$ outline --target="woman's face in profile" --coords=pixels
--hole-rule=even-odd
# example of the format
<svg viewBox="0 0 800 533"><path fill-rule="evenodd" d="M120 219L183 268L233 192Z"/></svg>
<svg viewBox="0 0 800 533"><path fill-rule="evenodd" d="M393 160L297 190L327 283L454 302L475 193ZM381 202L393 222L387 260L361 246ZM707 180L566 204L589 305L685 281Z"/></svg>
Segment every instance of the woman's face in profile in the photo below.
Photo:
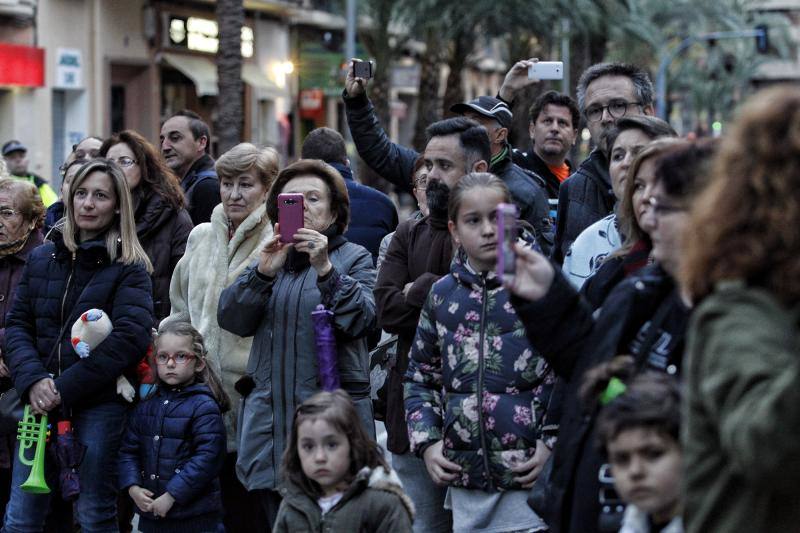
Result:
<svg viewBox="0 0 800 533"><path fill-rule="evenodd" d="M304 195L304 227L322 232L335 222L331 206L331 196L327 185L321 178L310 175L296 177L287 182L281 193L298 193Z"/></svg>

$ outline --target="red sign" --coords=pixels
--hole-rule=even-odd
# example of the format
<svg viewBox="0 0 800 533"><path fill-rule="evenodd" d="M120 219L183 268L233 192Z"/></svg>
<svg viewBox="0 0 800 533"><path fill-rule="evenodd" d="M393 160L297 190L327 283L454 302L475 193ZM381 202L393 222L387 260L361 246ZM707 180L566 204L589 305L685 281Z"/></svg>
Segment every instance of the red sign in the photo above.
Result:
<svg viewBox="0 0 800 533"><path fill-rule="evenodd" d="M45 83L44 73L45 57L45 50L41 48L0 43L0 85L9 85L29 87L43 87Z"/></svg>

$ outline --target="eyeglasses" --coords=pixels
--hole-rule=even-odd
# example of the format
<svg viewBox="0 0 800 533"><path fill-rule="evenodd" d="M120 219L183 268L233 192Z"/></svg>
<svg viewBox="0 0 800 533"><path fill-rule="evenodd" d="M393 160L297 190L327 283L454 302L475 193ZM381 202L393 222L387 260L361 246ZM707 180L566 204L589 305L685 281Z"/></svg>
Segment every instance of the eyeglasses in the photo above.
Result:
<svg viewBox="0 0 800 533"><path fill-rule="evenodd" d="M662 203L655 197L650 197L646 202L647 205L653 208L655 215L661 217L672 214L683 212L687 210L686 205Z"/></svg>
<svg viewBox="0 0 800 533"><path fill-rule="evenodd" d="M127 168L137 163L137 161L136 160L126 156L124 156L115 160L111 159L111 161L117 163L120 167Z"/></svg>
<svg viewBox="0 0 800 533"><path fill-rule="evenodd" d="M186 364L187 362L196 358L196 355L194 354L183 352L179 352L172 355L161 353L156 354L155 358L157 365L164 365L168 364L169 360L173 360L178 365Z"/></svg>
<svg viewBox="0 0 800 533"><path fill-rule="evenodd" d="M641 102L631 102L621 99L617 99L609 102L607 105L603 106L599 105L591 106L585 110L585 115L590 122L596 122L601 120L605 110L608 110L611 117L616 119L623 117L626 113L629 106L635 105L642 106Z"/></svg>
<svg viewBox="0 0 800 533"><path fill-rule="evenodd" d="M0 208L0 219L5 220L10 220L17 216L20 212L10 208Z"/></svg>
<svg viewBox="0 0 800 533"><path fill-rule="evenodd" d="M427 175L424 175L414 180L414 187L419 190L425 190L427 186Z"/></svg>

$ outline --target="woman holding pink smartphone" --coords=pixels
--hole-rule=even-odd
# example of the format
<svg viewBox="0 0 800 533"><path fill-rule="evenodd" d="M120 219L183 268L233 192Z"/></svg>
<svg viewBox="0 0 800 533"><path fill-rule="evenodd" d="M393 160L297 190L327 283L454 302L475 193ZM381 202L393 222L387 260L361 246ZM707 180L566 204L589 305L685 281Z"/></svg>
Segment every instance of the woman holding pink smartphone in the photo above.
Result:
<svg viewBox="0 0 800 533"><path fill-rule="evenodd" d="M244 271L233 284L222 292L218 309L218 320L221 327L239 336L254 336L246 375L237 387L243 398L239 411L237 476L249 491L256 491L272 528L280 501L278 491L278 469L292 423L295 407L320 390L312 313L320 303L332 312L336 339L338 371L342 387L351 395L367 432L375 437L369 388L367 335L376 323L373 289L375 274L371 256L365 248L347 241L343 235L349 221L349 199L343 178L334 168L318 160L300 160L280 172L267 197L267 213L271 220L278 220L272 237L261 250L258 263Z"/></svg>

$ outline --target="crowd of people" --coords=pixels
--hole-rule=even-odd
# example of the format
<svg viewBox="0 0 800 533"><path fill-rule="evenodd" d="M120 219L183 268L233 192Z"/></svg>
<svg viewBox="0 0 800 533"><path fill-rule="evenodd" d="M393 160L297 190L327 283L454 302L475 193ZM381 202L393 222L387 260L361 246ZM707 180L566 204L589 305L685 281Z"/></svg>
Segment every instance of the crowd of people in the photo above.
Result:
<svg viewBox="0 0 800 533"><path fill-rule="evenodd" d="M654 116L653 85L643 68L618 62L593 65L580 76L575 99L553 91L544 92L529 106L530 145L513 147L509 141L513 98L529 84L530 59L512 65L499 92L451 106L452 117L429 124L423 153L390 141L367 95L367 81L348 71L343 96L348 127L359 156L376 174L415 198L418 209L402 222L390 197L357 181L341 133L326 127L309 132L298 161L283 166L275 149L243 143L212 159L209 127L196 113L184 110L164 121L158 145L131 129L77 143L62 166L60 195L28 169L27 148L15 139L2 146L0 195L0 385L79 444L79 458L68 465L51 438L43 467L50 492L24 488L32 468L13 432L0 438L0 502L4 507L3 531L170 532L316 531L645 533L793 531L800 518L794 487L800 476L794 409L799 402L798 311L800 285L800 88L782 85L752 95L722 140L682 140L668 123ZM594 148L579 165L568 161L584 120ZM287 197L302 198L302 226L289 225ZM511 232L498 220L507 213L516 213ZM81 332L106 329L91 342ZM385 430L385 449L376 442Z"/></svg>

